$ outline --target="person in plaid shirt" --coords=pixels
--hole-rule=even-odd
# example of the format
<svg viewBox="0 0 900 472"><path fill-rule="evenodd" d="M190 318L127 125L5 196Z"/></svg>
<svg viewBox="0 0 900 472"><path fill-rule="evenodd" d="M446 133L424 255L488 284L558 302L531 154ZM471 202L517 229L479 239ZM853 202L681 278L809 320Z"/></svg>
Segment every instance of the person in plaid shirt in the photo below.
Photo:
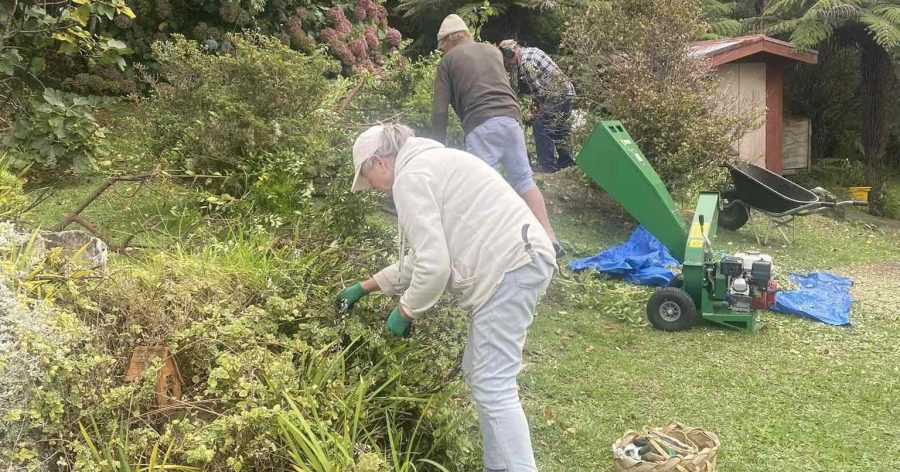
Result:
<svg viewBox="0 0 900 472"><path fill-rule="evenodd" d="M515 40L507 39L499 44L508 72L516 71L520 93L532 95L534 116L532 124L540 172L554 172L572 165L574 161L568 149L567 142L571 127L571 105L576 92L571 82L549 56L539 48L521 47Z"/></svg>

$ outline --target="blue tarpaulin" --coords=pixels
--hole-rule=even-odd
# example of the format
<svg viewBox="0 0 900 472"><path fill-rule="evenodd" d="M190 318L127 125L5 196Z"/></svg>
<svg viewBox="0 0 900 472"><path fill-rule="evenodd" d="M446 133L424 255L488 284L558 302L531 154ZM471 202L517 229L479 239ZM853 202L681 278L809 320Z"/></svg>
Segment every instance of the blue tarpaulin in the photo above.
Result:
<svg viewBox="0 0 900 472"><path fill-rule="evenodd" d="M642 285L666 286L674 279L675 274L670 268L681 266L680 262L672 256L664 245L642 226L638 226L625 243L602 251L594 256L576 260L569 262L569 268L574 271L589 269L614 276L622 277L629 282Z"/></svg>
<svg viewBox="0 0 900 472"><path fill-rule="evenodd" d="M797 290L777 292L772 311L802 316L833 325L846 325L850 324L849 316L852 303L852 298L850 294L851 280L847 278L823 272L815 272L806 276L796 273L789 274L790 280L801 287Z"/></svg>

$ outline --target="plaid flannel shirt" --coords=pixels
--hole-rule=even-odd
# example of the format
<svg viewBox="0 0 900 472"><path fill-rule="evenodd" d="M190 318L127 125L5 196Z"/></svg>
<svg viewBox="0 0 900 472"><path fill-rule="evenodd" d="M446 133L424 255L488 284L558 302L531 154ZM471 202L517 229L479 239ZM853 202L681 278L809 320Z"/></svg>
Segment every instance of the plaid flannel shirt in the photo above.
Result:
<svg viewBox="0 0 900 472"><path fill-rule="evenodd" d="M518 76L522 93L531 94L534 99L540 103L559 100L566 98L573 98L575 94L574 86L552 59L539 48L522 48L522 52L518 67Z"/></svg>

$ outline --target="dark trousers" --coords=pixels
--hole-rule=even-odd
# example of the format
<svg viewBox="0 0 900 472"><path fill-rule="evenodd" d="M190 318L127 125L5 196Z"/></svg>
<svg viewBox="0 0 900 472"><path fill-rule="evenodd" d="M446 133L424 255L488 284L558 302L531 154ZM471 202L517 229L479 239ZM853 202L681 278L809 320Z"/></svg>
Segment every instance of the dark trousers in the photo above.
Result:
<svg viewBox="0 0 900 472"><path fill-rule="evenodd" d="M538 161L541 172L554 172L575 163L569 151L567 142L571 128L571 98L563 100L543 103L539 112L532 123Z"/></svg>

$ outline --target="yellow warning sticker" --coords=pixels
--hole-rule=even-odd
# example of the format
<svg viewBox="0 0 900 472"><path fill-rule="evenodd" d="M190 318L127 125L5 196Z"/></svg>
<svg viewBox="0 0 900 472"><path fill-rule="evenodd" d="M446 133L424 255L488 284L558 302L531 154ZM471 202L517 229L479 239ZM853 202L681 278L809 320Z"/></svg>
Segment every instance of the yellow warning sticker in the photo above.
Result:
<svg viewBox="0 0 900 472"><path fill-rule="evenodd" d="M689 242L689 247L694 248L702 248L703 246L704 241L701 239L691 239Z"/></svg>
<svg viewBox="0 0 900 472"><path fill-rule="evenodd" d="M709 225L704 225L704 231L701 231L700 224L695 224L690 227L689 237L694 238L699 238L702 240L704 233L707 235L709 234Z"/></svg>

